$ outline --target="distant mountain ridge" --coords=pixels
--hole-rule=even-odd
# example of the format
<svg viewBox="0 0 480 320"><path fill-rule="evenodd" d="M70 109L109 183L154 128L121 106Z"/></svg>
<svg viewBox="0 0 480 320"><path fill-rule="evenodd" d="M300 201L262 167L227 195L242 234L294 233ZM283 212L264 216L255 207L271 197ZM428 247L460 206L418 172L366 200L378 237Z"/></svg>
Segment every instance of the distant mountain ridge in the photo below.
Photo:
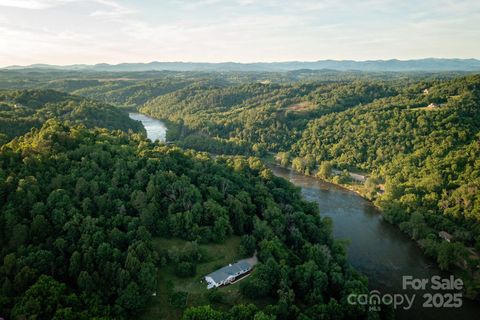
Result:
<svg viewBox="0 0 480 320"><path fill-rule="evenodd" d="M12 70L25 69L44 69L67 70L90 71L119 71L123 72L130 71L158 71L162 70L177 71L250 71L274 72L289 71L302 69L319 70L326 69L342 71L348 71L352 70L363 71L394 71L398 72L415 71L480 71L480 60L476 59L454 59L432 58L424 58L426 59L404 60L399 60L395 59L387 60L369 60L365 61L343 60L322 60L309 62L305 61L273 62L240 63L232 62L213 63L191 62L161 62L157 61L146 63L132 63L110 64L103 63L94 65L78 64L63 66L43 64L37 64L26 66L11 66L3 68Z"/></svg>

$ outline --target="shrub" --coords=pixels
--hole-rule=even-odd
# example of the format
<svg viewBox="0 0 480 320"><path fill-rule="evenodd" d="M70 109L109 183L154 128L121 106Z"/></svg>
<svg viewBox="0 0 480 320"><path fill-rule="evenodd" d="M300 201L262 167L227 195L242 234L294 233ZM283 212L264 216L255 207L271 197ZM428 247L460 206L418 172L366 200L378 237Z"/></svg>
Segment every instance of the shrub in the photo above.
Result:
<svg viewBox="0 0 480 320"><path fill-rule="evenodd" d="M176 266L175 270L175 274L180 277L190 277L195 275L196 273L196 264L195 264L191 262L187 262L183 261L184 262L179 262Z"/></svg>

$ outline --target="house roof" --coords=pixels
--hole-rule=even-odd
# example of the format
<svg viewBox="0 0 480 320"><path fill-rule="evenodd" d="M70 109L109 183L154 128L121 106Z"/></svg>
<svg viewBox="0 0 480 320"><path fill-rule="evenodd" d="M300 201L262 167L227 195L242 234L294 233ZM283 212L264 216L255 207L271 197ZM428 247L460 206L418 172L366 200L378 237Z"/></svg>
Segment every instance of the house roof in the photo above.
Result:
<svg viewBox="0 0 480 320"><path fill-rule="evenodd" d="M243 260L230 265L221 268L211 273L206 276L211 278L217 283L219 283L225 280L230 276L232 276L236 274L243 273L242 270L250 270L251 268L250 264Z"/></svg>

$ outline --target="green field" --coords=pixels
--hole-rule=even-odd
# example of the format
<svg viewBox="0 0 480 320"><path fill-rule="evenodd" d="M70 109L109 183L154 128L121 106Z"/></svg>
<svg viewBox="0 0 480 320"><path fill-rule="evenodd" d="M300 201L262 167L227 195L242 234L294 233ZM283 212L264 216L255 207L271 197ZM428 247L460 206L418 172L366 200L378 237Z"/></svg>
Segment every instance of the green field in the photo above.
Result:
<svg viewBox="0 0 480 320"><path fill-rule="evenodd" d="M202 278L207 274L219 268L243 258L240 254L239 250L240 246L240 237L236 236L232 236L221 244L203 244L199 245L201 251L204 256L204 261L198 264L195 276L187 278L181 278L175 275L174 270L174 266L170 264L160 268L157 275L158 279L158 284L157 295L150 297L146 308L139 318L144 320L157 319L178 319L182 313L182 309L172 306L170 302L169 287L173 285L173 291L181 291L188 292L187 307L192 306L208 304L212 304L215 308L228 309L235 304L246 303L253 303L257 304L266 302L251 301L242 296L239 292L240 281L228 286L222 287L218 289L223 295L221 303L210 303L207 298L207 284ZM175 247L181 249L188 242L180 239L171 239L157 238L153 242L157 252Z"/></svg>

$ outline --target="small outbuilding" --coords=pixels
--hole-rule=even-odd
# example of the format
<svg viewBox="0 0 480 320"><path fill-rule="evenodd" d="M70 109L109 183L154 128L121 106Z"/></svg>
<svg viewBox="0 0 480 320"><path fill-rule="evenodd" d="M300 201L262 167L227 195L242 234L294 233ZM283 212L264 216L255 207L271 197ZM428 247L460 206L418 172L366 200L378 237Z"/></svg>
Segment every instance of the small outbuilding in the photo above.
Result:
<svg viewBox="0 0 480 320"><path fill-rule="evenodd" d="M450 243L453 238L453 236L445 231L440 231L439 233L439 237L440 237L446 241Z"/></svg>

